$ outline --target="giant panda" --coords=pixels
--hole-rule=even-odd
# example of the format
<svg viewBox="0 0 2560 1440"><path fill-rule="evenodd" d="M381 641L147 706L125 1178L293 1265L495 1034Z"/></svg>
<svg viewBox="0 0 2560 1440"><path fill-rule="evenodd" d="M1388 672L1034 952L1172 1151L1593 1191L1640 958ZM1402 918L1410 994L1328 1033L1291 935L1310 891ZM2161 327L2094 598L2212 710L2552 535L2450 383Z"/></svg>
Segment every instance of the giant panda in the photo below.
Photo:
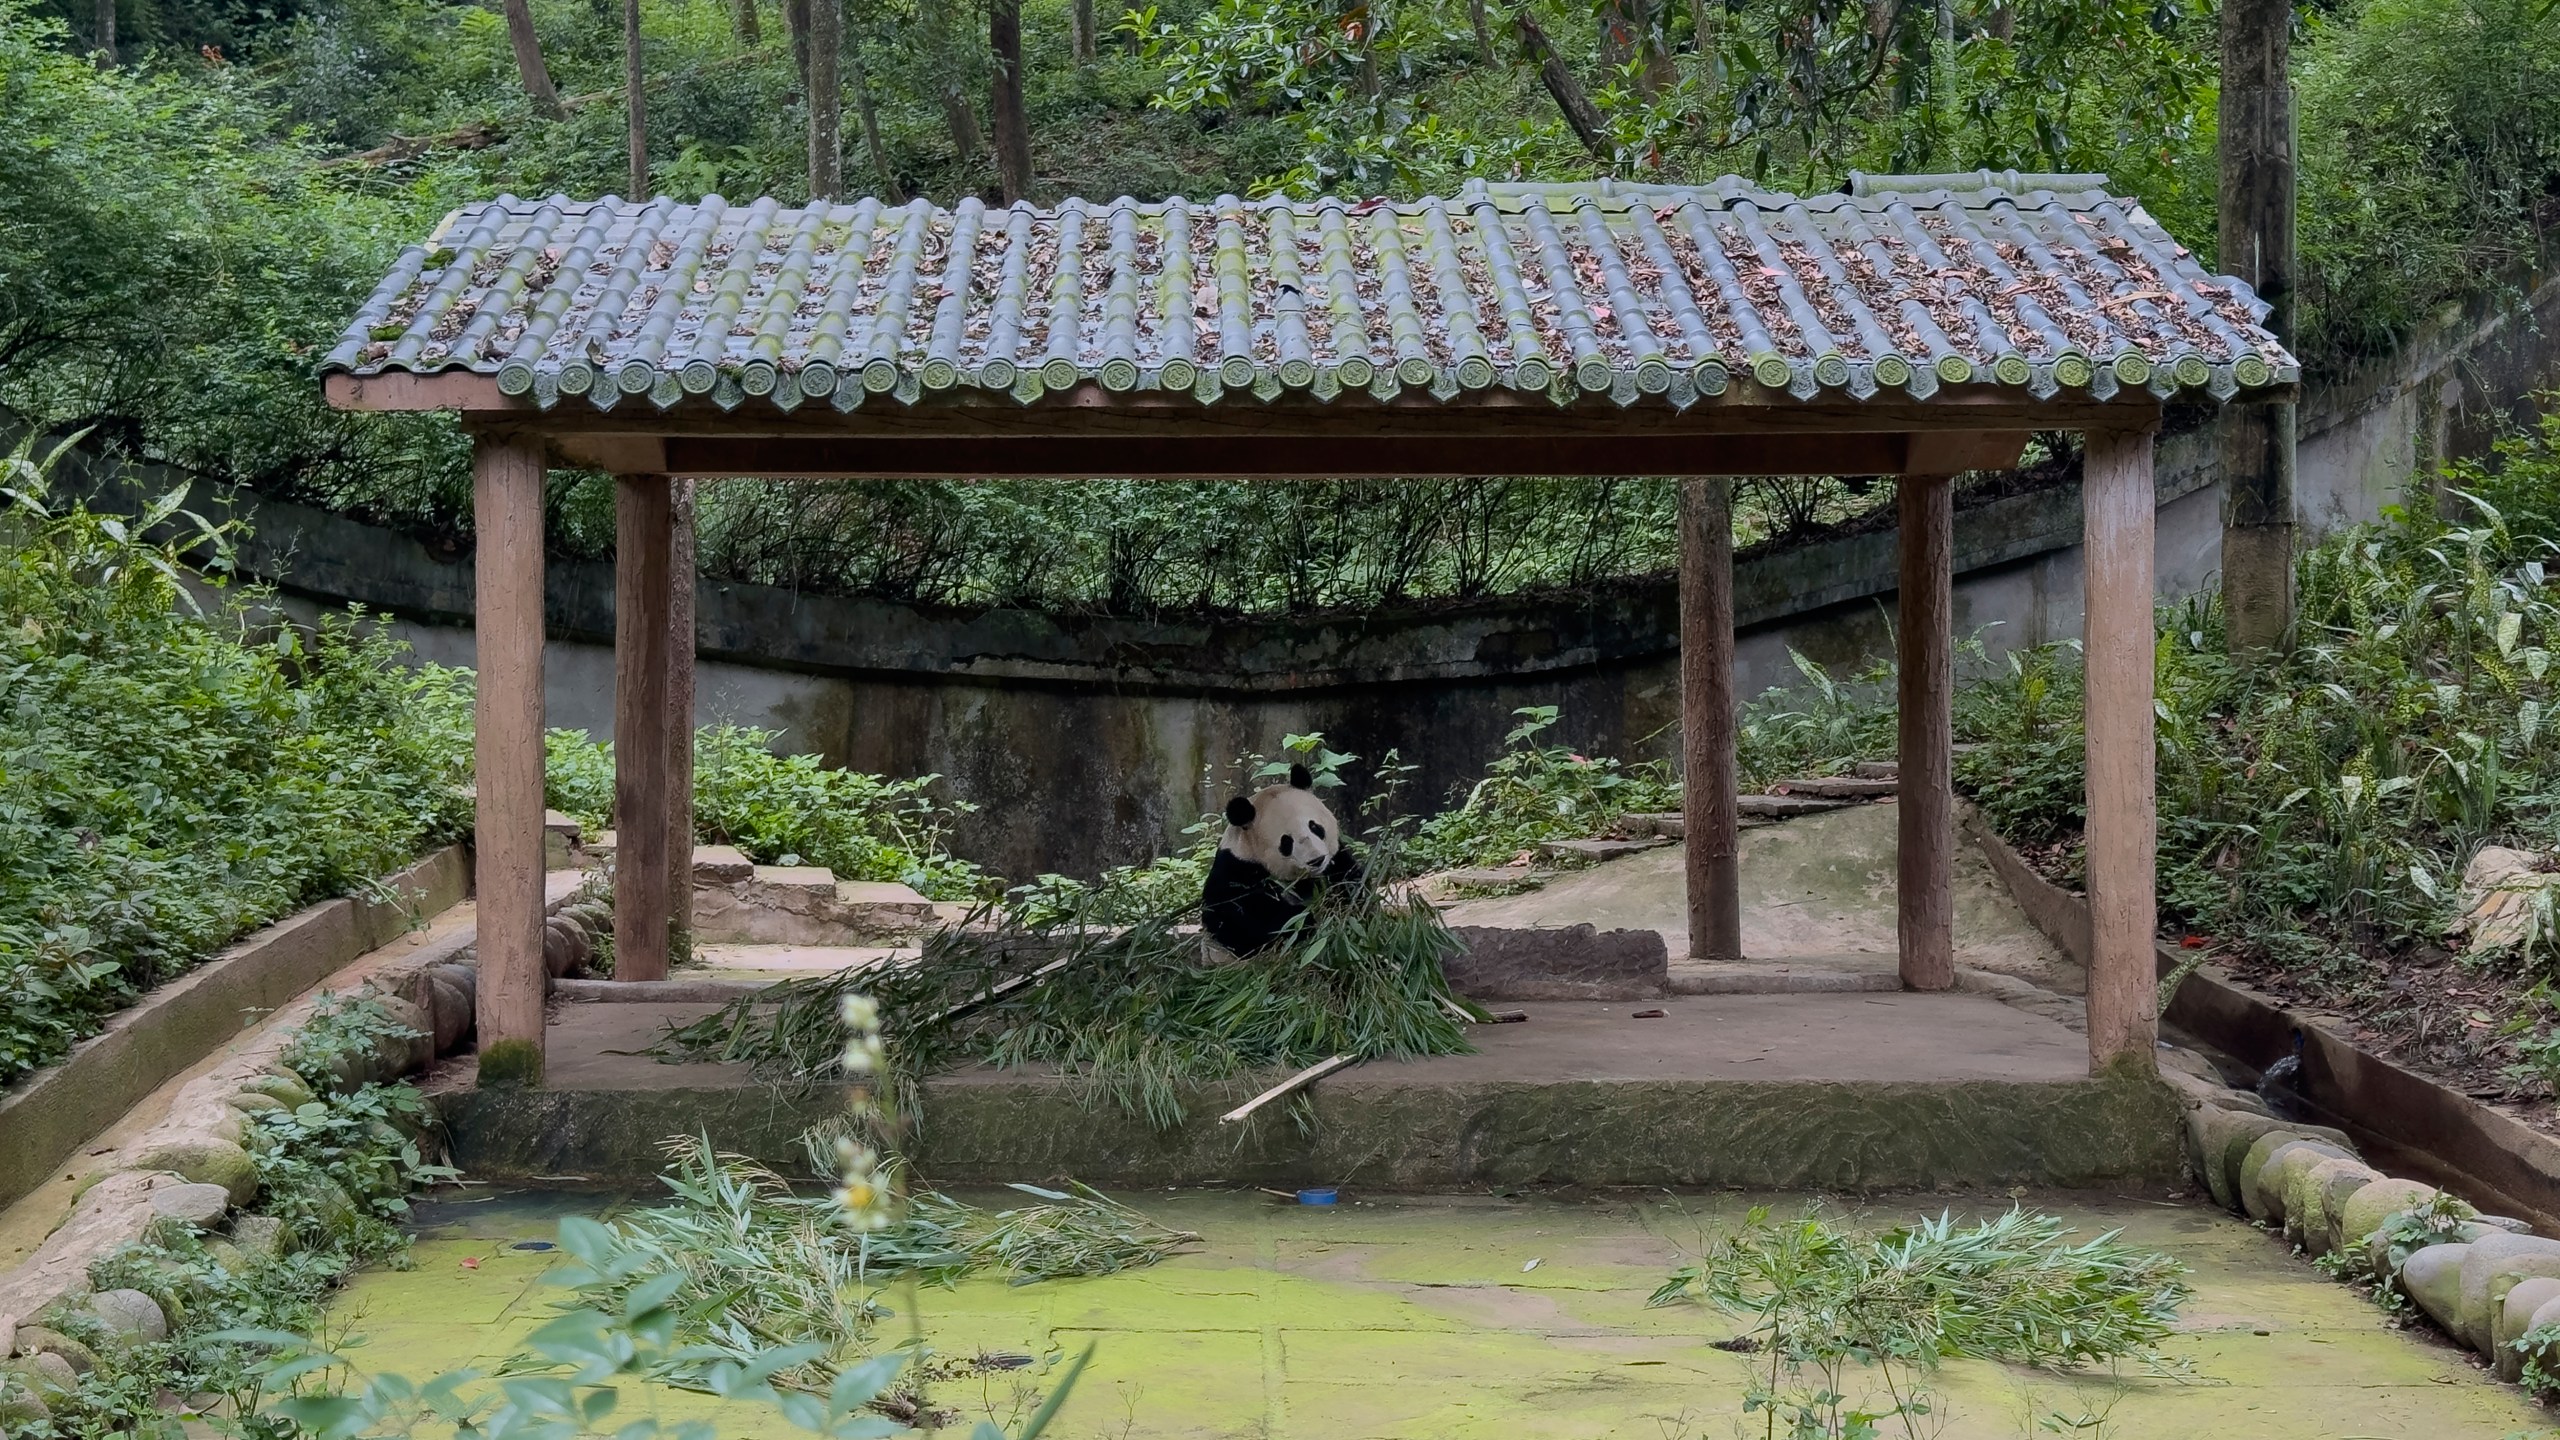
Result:
<svg viewBox="0 0 2560 1440"><path fill-rule="evenodd" d="M1202 924L1209 937L1238 956L1249 955L1272 944L1288 924L1308 907L1319 884L1357 883L1362 873L1358 859L1345 849L1338 820L1313 792L1312 776L1303 765L1292 765L1287 781L1229 801L1224 812L1227 822L1204 886Z"/></svg>

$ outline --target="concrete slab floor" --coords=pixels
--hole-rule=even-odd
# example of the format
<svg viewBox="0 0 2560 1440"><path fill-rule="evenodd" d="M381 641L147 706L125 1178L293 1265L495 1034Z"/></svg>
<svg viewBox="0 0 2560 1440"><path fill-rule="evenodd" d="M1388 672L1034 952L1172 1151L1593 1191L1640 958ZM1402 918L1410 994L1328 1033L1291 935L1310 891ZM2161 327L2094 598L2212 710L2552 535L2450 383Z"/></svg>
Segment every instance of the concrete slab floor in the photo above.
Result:
<svg viewBox="0 0 2560 1440"><path fill-rule="evenodd" d="M1744 953L1754 961L1811 960L1891 968L1896 954L1895 906L1896 807L1860 805L1748 830L1740 838ZM1643 852L1569 874L1534 892L1460 903L1445 913L1450 924L1533 927L1590 923L1602 928L1654 929L1663 933L1677 970L1688 950L1684 888L1685 848L1677 845ZM2084 994L2086 981L2079 967L2031 926L1974 848L1955 843L1956 964L2024 978L2060 994Z"/></svg>
<svg viewBox="0 0 2560 1440"><path fill-rule="evenodd" d="M1511 1082L1707 1080L1919 1083L1946 1081L2074 1081L2087 1076L2086 1040L2053 1020L1975 994L1848 994L1689 996L1639 1002L1537 1002L1503 1007L1527 1012L1527 1022L1469 1027L1476 1054L1369 1063L1321 1082L1329 1086ZM676 1001L555 1006L548 1034L547 1089L634 1090L751 1083L745 1067L702 1064L669 1065L636 1053L712 1007ZM938 1084L1003 1079L1007 1073L975 1068L936 1078ZM1660 1018L1635 1019L1644 1010L1662 1010Z"/></svg>
<svg viewBox="0 0 2560 1440"><path fill-rule="evenodd" d="M1673 1265L1756 1199L1792 1215L1806 1197L1615 1192L1577 1198L1348 1196L1337 1210L1304 1208L1254 1192L1185 1191L1121 1196L1165 1223L1202 1234L1201 1245L1157 1267L1112 1276L1018 1286L977 1278L949 1290L890 1288L893 1341L915 1314L928 1343L945 1356L1005 1352L1050 1359L1094 1345L1094 1361L1050 1433L1059 1440L1231 1437L1414 1440L1477 1436L1697 1440L1760 1431L1740 1409L1752 1357L1711 1348L1741 1326L1696 1305L1650 1310L1644 1299ZM2464 1440L2553 1434L2546 1414L2427 1331L2392 1331L2373 1307L2245 1224L2210 1209L2114 1196L2027 1192L2017 1198L2090 1234L2111 1229L2184 1260L2196 1291L2163 1355L2172 1369L2056 1374L1982 1362L1954 1362L1925 1379L1936 1406L1919 1433L1964 1440L2066 1433L2130 1440ZM559 1256L540 1247L564 1214L610 1212L631 1199L486 1192L421 1206L414 1269L361 1274L333 1304L333 1321L368 1341L350 1352L359 1363L413 1376L496 1359L572 1294L547 1278ZM765 1413L646 1386L625 1393L614 1420L711 1418L729 1440L796 1434ZM1018 1418L1045 1372L1030 1370L938 1387L931 1398L969 1422ZM1913 1196L1836 1209L1876 1227L1982 1202ZM1853 1399L1881 1393L1874 1371L1850 1370ZM2095 1423L2054 1432L2051 1419Z"/></svg>

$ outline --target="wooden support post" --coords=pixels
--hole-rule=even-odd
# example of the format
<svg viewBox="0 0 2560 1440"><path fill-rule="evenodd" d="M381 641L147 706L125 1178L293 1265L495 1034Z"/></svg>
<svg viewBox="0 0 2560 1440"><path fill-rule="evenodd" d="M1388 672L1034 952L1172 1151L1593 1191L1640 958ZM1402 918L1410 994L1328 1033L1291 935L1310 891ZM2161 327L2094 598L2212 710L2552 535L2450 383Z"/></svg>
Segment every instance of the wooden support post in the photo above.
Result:
<svg viewBox="0 0 2560 1440"><path fill-rule="evenodd" d="M1952 772L1952 482L1948 477L1908 475L1899 478L1898 676L1897 921L1900 978L1906 990L1939 991L1954 987L1952 864L1954 842Z"/></svg>
<svg viewBox="0 0 2560 1440"><path fill-rule="evenodd" d="M616 627L615 636L615 817L618 842L615 865L615 979L634 981L666 978L671 911L668 675L672 498L670 480L661 474L617 477Z"/></svg>
<svg viewBox="0 0 2560 1440"><path fill-rule="evenodd" d="M675 956L690 955L692 912L691 858L694 841L694 738L696 622L695 480L675 482L670 555L671 593L668 697L670 922L671 950Z"/></svg>
<svg viewBox="0 0 2560 1440"><path fill-rule="evenodd" d="M2156 1065L2154 630L2154 530L2156 499L2150 430L2086 432L2083 491L2085 520L2086 840L2092 935L2087 991L2088 1034L2093 1070L2128 1065L2147 1072Z"/></svg>
<svg viewBox="0 0 2560 1440"><path fill-rule="evenodd" d="M1680 524L1681 716L1683 743L1683 816L1690 959L1729 962L1741 960L1736 759L1736 710L1733 675L1735 641L1731 567L1731 480L1723 477L1691 477L1683 482Z"/></svg>
<svg viewBox="0 0 2560 1440"><path fill-rule="evenodd" d="M543 706L544 588L543 512L545 456L538 443L511 436L476 435L474 465L476 699L475 704L475 848L479 973L475 1002L481 1084L538 1085L542 1076L547 978L543 956L545 866Z"/></svg>

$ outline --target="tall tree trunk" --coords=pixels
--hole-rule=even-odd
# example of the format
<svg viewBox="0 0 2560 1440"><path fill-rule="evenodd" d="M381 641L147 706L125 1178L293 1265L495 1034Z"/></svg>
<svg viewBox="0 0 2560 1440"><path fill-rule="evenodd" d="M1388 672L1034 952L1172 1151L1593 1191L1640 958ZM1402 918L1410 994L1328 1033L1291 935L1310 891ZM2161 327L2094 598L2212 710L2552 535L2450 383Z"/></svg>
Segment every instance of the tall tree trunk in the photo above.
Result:
<svg viewBox="0 0 2560 1440"><path fill-rule="evenodd" d="M808 178L812 201L838 199L842 189L841 156L841 91L838 72L841 38L842 0L808 0Z"/></svg>
<svg viewBox="0 0 2560 1440"><path fill-rule="evenodd" d="M529 0L503 0L503 10L510 42L523 86L536 113L547 118L558 118L563 112L559 94L549 74L540 49Z"/></svg>
<svg viewBox="0 0 2560 1440"><path fill-rule="evenodd" d="M93 50L95 61L99 69L111 69L118 64L117 45L117 0L96 0Z"/></svg>
<svg viewBox="0 0 2560 1440"><path fill-rule="evenodd" d="M956 77L945 79L941 87L940 100L958 159L965 162L986 150L987 141L967 96Z"/></svg>
<svg viewBox="0 0 2560 1440"><path fill-rule="evenodd" d="M1720 0L1690 0L1694 45L1696 53L1701 87L1706 98L1712 101L1720 91L1720 55L1718 45L1715 10Z"/></svg>
<svg viewBox="0 0 2560 1440"><path fill-rule="evenodd" d="M640 0L623 0L623 12L629 199L644 199L650 194L644 79L644 61Z"/></svg>
<svg viewBox="0 0 2560 1440"><path fill-rule="evenodd" d="M990 111L1001 194L1007 205L1026 198L1031 185L1032 167L1022 85L1022 57L1019 0L988 0L989 41L991 56Z"/></svg>
<svg viewBox="0 0 2560 1440"><path fill-rule="evenodd" d="M783 0L782 6L786 25L793 51L795 68L805 95L808 85L810 61L809 33L811 22L811 0Z"/></svg>
<svg viewBox="0 0 2560 1440"><path fill-rule="evenodd" d="M1477 57L1480 64L1489 67L1496 63L1485 0L1468 0L1468 13L1476 43Z"/></svg>
<svg viewBox="0 0 2560 1440"><path fill-rule="evenodd" d="M741 46L751 49L761 44L761 25L759 0L734 0L733 11L734 33Z"/></svg>
<svg viewBox="0 0 2560 1440"><path fill-rule="evenodd" d="M847 24L844 51L868 160L877 182L880 198L891 204L904 204L908 198L890 165L878 122L875 100L870 88L861 43L861 30L859 24Z"/></svg>
<svg viewBox="0 0 2560 1440"><path fill-rule="evenodd" d="M1607 131L1606 121L1556 51L1549 37L1527 9L1519 9L1512 14L1516 33L1526 56L1538 66L1541 80L1584 148L1605 165L1615 164L1614 147Z"/></svg>
<svg viewBox="0 0 2560 1440"><path fill-rule="evenodd" d="M2287 0L2224 0L2221 17L2219 256L2222 271L2249 283L2270 307L2266 327L2288 345L2293 341L2296 184L2293 105L2289 77L2290 5ZM2223 582L2228 648L2236 656L2273 653L2285 644L2294 619L2293 571L2295 524L2296 412L2292 405L2237 407L2223 422L2224 515Z"/></svg>
<svg viewBox="0 0 2560 1440"><path fill-rule="evenodd" d="M1097 21L1095 0L1072 0L1070 11L1072 57L1078 65L1090 65L1096 60L1097 42Z"/></svg>

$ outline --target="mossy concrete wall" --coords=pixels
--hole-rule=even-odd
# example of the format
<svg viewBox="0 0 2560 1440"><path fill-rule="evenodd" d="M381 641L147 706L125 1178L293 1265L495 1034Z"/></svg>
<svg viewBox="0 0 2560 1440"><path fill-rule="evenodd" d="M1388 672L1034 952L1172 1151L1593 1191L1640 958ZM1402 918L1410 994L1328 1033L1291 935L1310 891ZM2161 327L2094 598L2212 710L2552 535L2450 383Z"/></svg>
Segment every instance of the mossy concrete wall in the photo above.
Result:
<svg viewBox="0 0 2560 1440"><path fill-rule="evenodd" d="M1909 1084L1678 1082L1442 1083L1333 1080L1315 1088L1303 1118L1276 1103L1238 1127L1213 1118L1232 1097L1196 1097L1187 1124L1162 1131L1057 1079L968 1076L932 1081L909 1153L935 1184L997 1183L1059 1174L1110 1187L1243 1182L1281 1187L1332 1182L1375 1190L1438 1191L1533 1185L1725 1186L1846 1190L2033 1185L2081 1186L2174 1179L2180 1171L2179 1109L2169 1089L2153 1079ZM807 1169L798 1136L842 1107L834 1087L743 1085L651 1090L459 1091L436 1099L460 1167L481 1180L576 1176L594 1183L647 1185L662 1167L664 1139L707 1130L726 1148L797 1174Z"/></svg>

